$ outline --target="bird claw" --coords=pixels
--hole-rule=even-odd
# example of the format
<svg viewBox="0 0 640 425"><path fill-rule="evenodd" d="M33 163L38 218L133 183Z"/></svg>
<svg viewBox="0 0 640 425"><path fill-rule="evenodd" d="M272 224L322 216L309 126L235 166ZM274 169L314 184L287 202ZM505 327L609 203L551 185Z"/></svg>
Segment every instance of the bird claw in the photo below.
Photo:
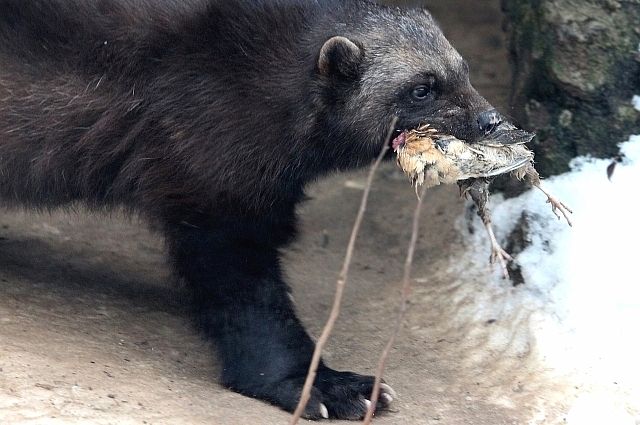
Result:
<svg viewBox="0 0 640 425"><path fill-rule="evenodd" d="M503 274L503 279L509 279L509 273L507 265L508 262L513 261L513 257L504 250L498 243L490 223L486 223L485 226L491 243L491 247L490 264L499 263Z"/></svg>
<svg viewBox="0 0 640 425"><path fill-rule="evenodd" d="M499 246L492 246L492 252L490 258L490 264L499 263L501 268L504 279L509 279L509 273L507 263L513 261L513 257L512 257L505 251Z"/></svg>
<svg viewBox="0 0 640 425"><path fill-rule="evenodd" d="M547 197L546 203L550 203L552 211L559 220L563 217L557 212L560 211L560 212L567 222L569 226L572 226L572 223L568 216L568 213L572 214L574 212L563 203L544 191L543 192Z"/></svg>
<svg viewBox="0 0 640 425"><path fill-rule="evenodd" d="M495 264L497 260L501 263L502 263L506 261L512 261L513 259L514 258L499 246L494 246L496 247L492 247L492 251L490 259L490 263Z"/></svg>

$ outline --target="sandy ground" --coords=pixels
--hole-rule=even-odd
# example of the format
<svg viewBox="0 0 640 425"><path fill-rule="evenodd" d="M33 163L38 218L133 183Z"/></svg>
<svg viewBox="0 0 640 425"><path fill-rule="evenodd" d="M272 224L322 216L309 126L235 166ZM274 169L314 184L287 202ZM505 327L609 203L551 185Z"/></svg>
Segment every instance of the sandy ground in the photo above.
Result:
<svg viewBox="0 0 640 425"><path fill-rule="evenodd" d="M289 416L275 407L226 391L216 383L216 360L191 326L182 301L185 295L175 288L164 261L163 242L147 230L144 224L117 215L99 216L78 212L41 215L3 211L0 221L0 424L205 424L286 424ZM453 186L429 191L415 263L415 280L411 308L384 375L400 395L392 411L376 419L378 424L525 424L537 418L538 423L554 423L563 404L558 387L532 359L529 346L492 341L492 330L500 317L463 319L458 310L473 301L447 266L462 242L453 224L465 209ZM342 314L325 356L331 366L371 374L396 316L399 282L415 195L403 177L388 163L377 179L355 257ZM326 317L349 233L362 191L364 172L335 176L309 188L312 200L301 207L301 237L286 253L286 268L302 318L314 336L318 334ZM470 62L476 87L495 105L505 111L509 80L498 1L437 1L432 7L449 37Z"/></svg>

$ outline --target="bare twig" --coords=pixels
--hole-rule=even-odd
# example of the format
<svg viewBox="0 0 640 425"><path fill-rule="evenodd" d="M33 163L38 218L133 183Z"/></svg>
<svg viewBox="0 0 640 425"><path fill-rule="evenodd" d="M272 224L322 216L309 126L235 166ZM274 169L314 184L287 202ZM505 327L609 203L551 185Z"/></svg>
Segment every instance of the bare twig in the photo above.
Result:
<svg viewBox="0 0 640 425"><path fill-rule="evenodd" d="M380 357L376 371L374 387L371 394L370 403L365 417L363 423L368 425L372 420L380 393L382 378L387 359L394 344L403 322L408 306L408 299L410 295L411 287L411 281L410 279L412 266L419 230L420 215L423 203L424 195L428 186L424 184L421 188L413 218L412 228L412 232L405 262L404 267L399 314L392 333Z"/></svg>
<svg viewBox="0 0 640 425"><path fill-rule="evenodd" d="M389 148L389 144L398 118L394 117L391 122L388 133L383 146L376 160L370 169L358 212L351 234L347 248L343 265L336 283L336 291L333 304L330 315L316 344L305 382L303 388L300 400L291 418L290 425L296 425L304 411L310 397L312 387L316 377L322 351L333 329L335 323L339 315L343 292L347 279L356 240L364 215L373 179L376 171Z"/></svg>

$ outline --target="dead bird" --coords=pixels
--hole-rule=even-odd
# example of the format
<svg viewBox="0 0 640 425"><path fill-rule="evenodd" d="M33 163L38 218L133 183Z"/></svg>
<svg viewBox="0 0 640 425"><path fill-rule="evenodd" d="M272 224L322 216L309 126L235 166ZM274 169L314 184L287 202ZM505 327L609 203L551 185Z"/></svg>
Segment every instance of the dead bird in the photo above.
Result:
<svg viewBox="0 0 640 425"><path fill-rule="evenodd" d="M402 133L391 143L397 155L398 164L409 177L412 183L417 186L425 184L430 187L440 184L450 184L460 180L497 176L520 168L533 161L533 153L524 145L533 138L533 134L520 130L508 123L502 123L488 136L473 145L449 135L444 135L428 125L423 125L416 129Z"/></svg>
<svg viewBox="0 0 640 425"><path fill-rule="evenodd" d="M517 179L525 181L545 194L554 214L560 219L559 211L571 227L568 213L573 213L566 205L552 196L541 187L540 177L533 165L534 154L525 145L535 136L506 122L497 124L494 130L478 142L470 144L449 135L443 135L428 125L423 125L416 129L403 132L392 141L392 146L397 155L397 162L416 188L425 184L429 187L441 184L449 184L457 182L463 197L470 196L476 206L491 243L490 263L499 262L504 278L508 278L507 262L513 259L499 244L492 229L490 211L487 206L489 197L489 186L494 177L501 174L509 173Z"/></svg>

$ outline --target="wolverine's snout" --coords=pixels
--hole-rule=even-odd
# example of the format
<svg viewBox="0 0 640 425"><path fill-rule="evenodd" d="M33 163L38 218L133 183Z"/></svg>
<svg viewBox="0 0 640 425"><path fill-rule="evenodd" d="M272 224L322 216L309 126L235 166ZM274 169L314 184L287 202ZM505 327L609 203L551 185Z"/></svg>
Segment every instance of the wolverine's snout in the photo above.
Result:
<svg viewBox="0 0 640 425"><path fill-rule="evenodd" d="M485 111L478 114L477 121L478 127L480 131L484 135L492 133L502 121L502 117L501 116L496 109L492 109Z"/></svg>

